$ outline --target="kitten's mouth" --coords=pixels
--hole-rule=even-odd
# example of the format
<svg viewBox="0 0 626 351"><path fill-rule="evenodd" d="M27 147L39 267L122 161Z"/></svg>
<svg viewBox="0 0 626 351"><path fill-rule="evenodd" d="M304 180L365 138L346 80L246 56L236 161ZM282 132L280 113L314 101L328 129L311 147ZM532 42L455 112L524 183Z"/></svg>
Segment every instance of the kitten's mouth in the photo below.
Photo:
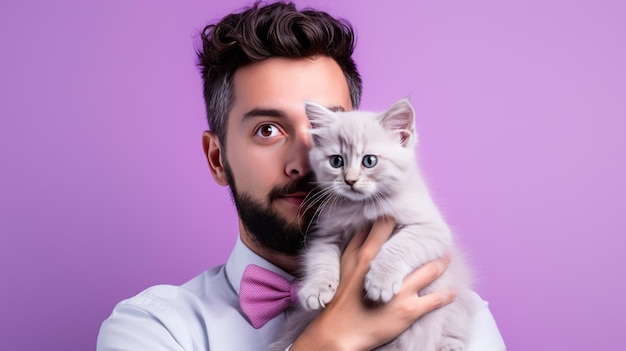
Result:
<svg viewBox="0 0 626 351"><path fill-rule="evenodd" d="M351 187L341 192L341 195L345 198L351 201L363 201L367 196L366 192L364 190L352 187Z"/></svg>

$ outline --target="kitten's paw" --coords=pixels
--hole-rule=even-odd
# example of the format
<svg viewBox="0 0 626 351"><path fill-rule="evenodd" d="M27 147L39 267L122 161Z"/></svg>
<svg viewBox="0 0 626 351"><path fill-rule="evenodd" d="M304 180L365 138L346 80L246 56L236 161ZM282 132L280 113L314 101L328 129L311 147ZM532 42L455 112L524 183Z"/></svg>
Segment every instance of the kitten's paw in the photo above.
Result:
<svg viewBox="0 0 626 351"><path fill-rule="evenodd" d="M402 285L402 282L404 278L404 273L397 272L400 271L377 263L377 260L374 260L371 265L370 269L365 278L365 289L367 293L367 298L374 301L388 302L398 293Z"/></svg>
<svg viewBox="0 0 626 351"><path fill-rule="evenodd" d="M333 298L338 285L338 280L326 280L322 281L314 280L308 280L299 288L298 296L302 306L311 310L317 310L325 307Z"/></svg>

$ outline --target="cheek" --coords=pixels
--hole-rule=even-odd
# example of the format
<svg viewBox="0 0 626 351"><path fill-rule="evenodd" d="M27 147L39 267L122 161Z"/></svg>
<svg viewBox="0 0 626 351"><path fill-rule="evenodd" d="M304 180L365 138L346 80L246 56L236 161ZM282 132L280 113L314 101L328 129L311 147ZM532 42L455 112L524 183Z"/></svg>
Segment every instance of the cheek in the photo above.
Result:
<svg viewBox="0 0 626 351"><path fill-rule="evenodd" d="M262 195L268 192L275 184L282 170L280 166L280 159L278 156L269 154L267 152L263 152L253 147L248 148L237 146L227 151L228 160L238 190L251 194L258 194Z"/></svg>
<svg viewBox="0 0 626 351"><path fill-rule="evenodd" d="M330 167L326 167L324 171L324 175L325 181L332 181L339 182L343 183L344 177L343 172L339 169L334 168Z"/></svg>
<svg viewBox="0 0 626 351"><path fill-rule="evenodd" d="M322 153L318 150L314 148L309 153L309 163L312 171L315 175L318 181L324 180L327 176L325 170L324 160Z"/></svg>
<svg viewBox="0 0 626 351"><path fill-rule="evenodd" d="M377 188L379 183L379 178L381 175L379 171L375 169L363 169L361 177L363 186L365 187L367 191L376 191Z"/></svg>
<svg viewBox="0 0 626 351"><path fill-rule="evenodd" d="M342 168L335 168L331 167L328 160L323 160L322 163L315 172L317 177L319 181L330 182L335 181L339 181L343 182L343 173Z"/></svg>

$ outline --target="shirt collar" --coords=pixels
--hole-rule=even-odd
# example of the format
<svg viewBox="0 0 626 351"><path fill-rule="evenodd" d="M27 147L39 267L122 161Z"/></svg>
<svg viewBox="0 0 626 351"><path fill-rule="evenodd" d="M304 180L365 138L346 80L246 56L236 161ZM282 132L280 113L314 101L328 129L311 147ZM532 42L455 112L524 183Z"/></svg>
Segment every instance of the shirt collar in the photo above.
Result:
<svg viewBox="0 0 626 351"><path fill-rule="evenodd" d="M227 279L235 291L239 294L240 284L244 269L250 264L255 264L269 270L282 276L289 280L293 280L295 277L279 268L255 253L246 246L241 240L239 235L232 252L225 266Z"/></svg>

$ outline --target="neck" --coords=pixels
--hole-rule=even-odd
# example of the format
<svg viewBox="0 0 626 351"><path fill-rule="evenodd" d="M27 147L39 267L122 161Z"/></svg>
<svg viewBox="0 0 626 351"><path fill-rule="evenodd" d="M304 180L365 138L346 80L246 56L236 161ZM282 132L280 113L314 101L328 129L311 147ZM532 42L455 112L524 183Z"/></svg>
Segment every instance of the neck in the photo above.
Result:
<svg viewBox="0 0 626 351"><path fill-rule="evenodd" d="M287 272L293 275L295 275L297 267L297 256L289 255L269 249L261 245L255 240L251 236L246 230L240 220L239 227L242 242L251 250L258 255Z"/></svg>

